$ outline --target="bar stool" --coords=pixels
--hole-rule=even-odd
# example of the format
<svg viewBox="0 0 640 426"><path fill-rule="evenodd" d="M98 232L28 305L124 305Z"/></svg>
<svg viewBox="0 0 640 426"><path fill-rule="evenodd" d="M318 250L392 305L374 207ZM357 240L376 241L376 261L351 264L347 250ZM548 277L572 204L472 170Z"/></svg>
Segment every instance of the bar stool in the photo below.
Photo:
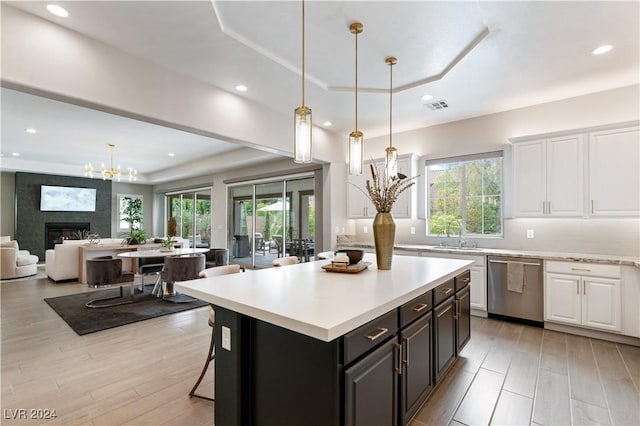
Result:
<svg viewBox="0 0 640 426"><path fill-rule="evenodd" d="M210 364L215 358L214 350L215 342L215 311L213 305L211 305L208 319L208 323L212 331L208 354L203 368L201 373L195 384L189 393L189 397L196 397L212 401L216 399L196 394L196 390L202 381ZM205 269L199 273L199 278L207 278L215 276L244 272L246 270L239 265L235 264L231 265L219 266Z"/></svg>

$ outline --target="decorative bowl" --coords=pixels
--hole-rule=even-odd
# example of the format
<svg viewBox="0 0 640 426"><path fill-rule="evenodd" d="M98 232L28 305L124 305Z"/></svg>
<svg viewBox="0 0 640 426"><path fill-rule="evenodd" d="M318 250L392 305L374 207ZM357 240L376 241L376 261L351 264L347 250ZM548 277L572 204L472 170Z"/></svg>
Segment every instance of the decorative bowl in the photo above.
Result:
<svg viewBox="0 0 640 426"><path fill-rule="evenodd" d="M346 253L349 259L349 263L352 265L356 264L362 260L364 254L364 250L348 249L340 249L342 250L338 250L334 253Z"/></svg>

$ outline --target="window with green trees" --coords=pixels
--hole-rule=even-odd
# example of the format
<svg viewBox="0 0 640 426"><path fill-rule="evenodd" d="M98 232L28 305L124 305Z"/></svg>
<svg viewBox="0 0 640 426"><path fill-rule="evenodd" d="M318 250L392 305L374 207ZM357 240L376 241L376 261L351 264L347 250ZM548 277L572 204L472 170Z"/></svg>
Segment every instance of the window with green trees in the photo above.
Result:
<svg viewBox="0 0 640 426"><path fill-rule="evenodd" d="M462 235L475 236L493 236L502 235L502 202L503 158L502 151L483 154L436 160L427 160L426 165L427 193L428 235L456 235L461 231Z"/></svg>

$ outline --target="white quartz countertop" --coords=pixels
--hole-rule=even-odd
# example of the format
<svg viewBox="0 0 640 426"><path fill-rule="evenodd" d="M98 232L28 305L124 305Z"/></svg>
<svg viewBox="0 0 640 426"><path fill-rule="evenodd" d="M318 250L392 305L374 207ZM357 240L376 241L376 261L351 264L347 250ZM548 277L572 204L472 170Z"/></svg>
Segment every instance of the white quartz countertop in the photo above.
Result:
<svg viewBox="0 0 640 426"><path fill-rule="evenodd" d="M228 309L314 338L329 342L407 302L457 275L471 266L473 262L468 260L406 256L394 256L391 270L377 270L375 254L365 254L363 261L371 263L367 269L357 274L326 272L320 268L331 261L318 261L265 269L176 283L175 290Z"/></svg>
<svg viewBox="0 0 640 426"><path fill-rule="evenodd" d="M394 249L399 250L429 253L431 252L461 254L473 256L498 255L514 257L520 257L537 258L547 260L570 261L610 264L626 265L640 267L640 258L600 254L591 254L564 252L521 250L502 249L494 248L459 248L446 246L428 245L394 244ZM374 249L374 245L370 243L354 242L339 244L339 248Z"/></svg>

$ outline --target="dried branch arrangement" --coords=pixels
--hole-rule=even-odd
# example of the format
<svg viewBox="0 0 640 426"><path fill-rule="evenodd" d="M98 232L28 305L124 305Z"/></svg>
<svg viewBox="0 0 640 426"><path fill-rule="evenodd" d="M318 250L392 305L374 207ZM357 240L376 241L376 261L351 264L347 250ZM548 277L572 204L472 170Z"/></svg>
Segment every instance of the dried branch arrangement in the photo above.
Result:
<svg viewBox="0 0 640 426"><path fill-rule="evenodd" d="M409 178L406 175L399 173L393 176L386 176L386 173L380 174L376 164L372 163L370 168L372 180L366 180L366 192L360 188L359 189L371 200L378 213L389 213L393 205L400 194L415 184L415 180L417 176Z"/></svg>

